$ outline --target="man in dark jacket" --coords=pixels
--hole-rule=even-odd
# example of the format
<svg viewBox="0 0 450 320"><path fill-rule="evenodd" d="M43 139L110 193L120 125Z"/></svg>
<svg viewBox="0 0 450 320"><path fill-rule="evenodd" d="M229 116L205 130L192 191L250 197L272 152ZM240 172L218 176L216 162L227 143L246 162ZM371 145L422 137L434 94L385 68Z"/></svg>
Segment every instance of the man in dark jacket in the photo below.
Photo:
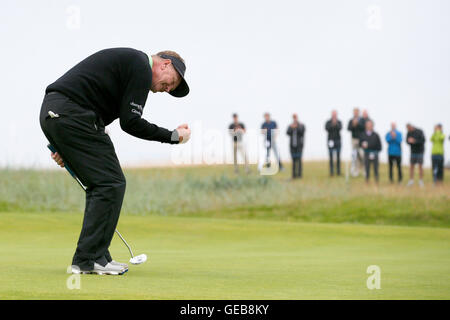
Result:
<svg viewBox="0 0 450 320"><path fill-rule="evenodd" d="M182 125L174 130L168 130L151 123L141 118L149 91L155 92L166 92L176 97L186 96L190 91L184 77L186 67L183 59L174 51L166 51L150 56L141 51L129 48L114 48L100 51L83 60L46 88L46 92L40 114L40 125L49 142L53 145L57 152L52 154L52 158L62 167L66 164L71 168L86 188L86 204L83 223L77 246L72 262L72 273L89 273L119 275L129 270L127 265L113 260L108 250L118 221L125 192L126 181L110 138L105 132L105 126L119 118L121 129L137 138L171 144L188 142L190 135L190 130L187 125Z"/></svg>
<svg viewBox="0 0 450 320"><path fill-rule="evenodd" d="M411 150L410 159L410 179L407 186L412 186L414 183L414 173L415 165L418 164L419 168L419 186L423 187L424 183L423 182L423 160L424 154L425 136L422 130L415 127L411 124L407 124L407 129L408 133L407 134L406 141L410 146Z"/></svg>
<svg viewBox="0 0 450 320"><path fill-rule="evenodd" d="M340 159L341 139L340 132L342 128L342 124L340 120L337 119L337 111L333 109L331 119L326 122L325 128L328 133L328 144L329 156L330 176L334 176L334 167L333 154L336 153L337 162L336 167L338 177L341 173L340 163Z"/></svg>
<svg viewBox="0 0 450 320"><path fill-rule="evenodd" d="M365 123L368 121L372 121L373 126L374 125L374 121L370 118L367 110L363 110L362 115L361 121L362 123L363 128L365 129Z"/></svg>
<svg viewBox="0 0 450 320"><path fill-rule="evenodd" d="M305 126L299 122L297 114L293 114L293 121L290 125L287 130L287 134L290 138L290 151L292 159L292 179L302 178L302 153L304 142Z"/></svg>
<svg viewBox="0 0 450 320"><path fill-rule="evenodd" d="M363 131L365 127L364 124L364 120L360 116L360 112L359 108L354 108L353 113L353 118L349 120L347 128L351 133L352 156L351 171L351 175L355 177L359 175L359 168L363 163L363 157L360 146L360 136Z"/></svg>
<svg viewBox="0 0 450 320"><path fill-rule="evenodd" d="M238 166L237 155L238 151L240 153L244 160L246 173L249 173L248 160L246 149L243 140L243 136L246 131L245 125L239 121L238 116L235 112L232 117L233 117L233 122L229 126L229 132L233 140L233 149L234 167L235 173L239 172Z"/></svg>
<svg viewBox="0 0 450 320"><path fill-rule="evenodd" d="M370 177L370 166L373 165L374 169L374 174L377 184L379 180L379 158L378 153L382 150L381 141L379 136L373 129L373 123L370 119L365 122L365 131L361 135L360 140L360 144L364 151L364 158L366 177L366 182L368 182Z"/></svg>

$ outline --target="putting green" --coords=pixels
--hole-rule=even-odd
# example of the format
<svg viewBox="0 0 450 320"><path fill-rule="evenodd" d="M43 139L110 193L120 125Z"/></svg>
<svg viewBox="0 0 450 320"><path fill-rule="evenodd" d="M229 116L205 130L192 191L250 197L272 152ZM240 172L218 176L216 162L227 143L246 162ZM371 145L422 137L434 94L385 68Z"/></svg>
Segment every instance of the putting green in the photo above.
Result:
<svg viewBox="0 0 450 320"><path fill-rule="evenodd" d="M83 217L79 214L55 213L0 213L0 265L2 269L0 276L0 299L7 299L355 299L450 299L450 230L441 228L376 226L344 224L329 224L196 218L122 216L118 228L132 246L136 254L147 253L149 261L141 266L131 266L128 273L121 277L86 275L80 277L81 289L68 290L66 283L69 276L65 271L71 260ZM367 275L366 270L369 265L378 265L381 270L381 290L369 290L366 286ZM128 251L116 236L112 244L111 252L116 260L129 260Z"/></svg>

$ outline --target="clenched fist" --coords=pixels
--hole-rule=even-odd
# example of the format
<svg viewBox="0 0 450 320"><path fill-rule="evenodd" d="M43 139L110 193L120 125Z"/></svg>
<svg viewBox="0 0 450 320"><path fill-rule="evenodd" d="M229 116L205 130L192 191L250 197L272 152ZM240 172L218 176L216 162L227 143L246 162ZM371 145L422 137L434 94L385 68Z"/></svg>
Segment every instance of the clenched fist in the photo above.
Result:
<svg viewBox="0 0 450 320"><path fill-rule="evenodd" d="M191 131L187 124L183 124L179 126L178 126L176 130L177 130L179 137L179 143L185 143L190 139Z"/></svg>

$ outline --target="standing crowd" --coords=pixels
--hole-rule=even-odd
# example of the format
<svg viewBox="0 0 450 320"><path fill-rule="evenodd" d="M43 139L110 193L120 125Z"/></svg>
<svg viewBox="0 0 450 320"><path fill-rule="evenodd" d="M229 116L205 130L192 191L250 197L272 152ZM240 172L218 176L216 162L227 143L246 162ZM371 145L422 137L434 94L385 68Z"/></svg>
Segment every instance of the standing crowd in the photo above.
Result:
<svg viewBox="0 0 450 320"><path fill-rule="evenodd" d="M351 146L352 152L350 174L354 177L358 176L362 167L366 182L369 182L372 170L375 181L379 182L379 154L382 149L381 137L374 129L374 122L369 116L367 110L363 111L361 116L359 108L354 108L352 118L348 121L347 129L351 134ZM410 147L410 157L409 180L406 186L412 186L415 182L414 178L416 165L419 172L419 185L423 187L423 163L426 139L422 130L408 123L407 128L406 142ZM341 137L342 123L338 118L337 111L333 110L330 119L324 124L327 132L327 145L329 153L329 170L330 176L341 175ZM302 178L302 157L305 133L305 125L298 120L297 114L293 114L291 123L288 127L286 133L289 137L289 147L292 160L292 179ZM403 135L397 128L396 123L392 122L390 131L386 133L385 140L389 146L387 152L389 168L389 180L394 183L394 168L397 172L397 182L401 183L403 179L402 166L402 149ZM441 124L437 124L430 140L432 144L432 168L433 180L435 184L442 183L444 176L444 145L445 137ZM261 132L264 136L266 153L264 167L271 167L270 152L273 151L280 170L284 170L276 142L278 127L276 122L272 120L269 113L264 113L264 121L261 126ZM233 121L229 127L233 142L233 151L235 172L238 172L237 154L240 153L244 160L246 172L249 173L248 159L242 137L245 133L245 125L239 121L237 114L233 114Z"/></svg>

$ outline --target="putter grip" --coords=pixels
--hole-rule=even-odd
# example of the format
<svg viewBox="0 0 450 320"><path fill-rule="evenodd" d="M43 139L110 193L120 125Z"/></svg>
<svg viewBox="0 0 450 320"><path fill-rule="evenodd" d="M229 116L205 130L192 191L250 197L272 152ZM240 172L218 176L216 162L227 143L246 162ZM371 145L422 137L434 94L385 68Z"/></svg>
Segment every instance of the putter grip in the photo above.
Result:
<svg viewBox="0 0 450 320"><path fill-rule="evenodd" d="M74 173L66 163L65 162L64 166L66 170L70 173L73 178L77 178L76 177ZM53 153L55 153L58 151L50 144L47 145L47 146L49 150Z"/></svg>

